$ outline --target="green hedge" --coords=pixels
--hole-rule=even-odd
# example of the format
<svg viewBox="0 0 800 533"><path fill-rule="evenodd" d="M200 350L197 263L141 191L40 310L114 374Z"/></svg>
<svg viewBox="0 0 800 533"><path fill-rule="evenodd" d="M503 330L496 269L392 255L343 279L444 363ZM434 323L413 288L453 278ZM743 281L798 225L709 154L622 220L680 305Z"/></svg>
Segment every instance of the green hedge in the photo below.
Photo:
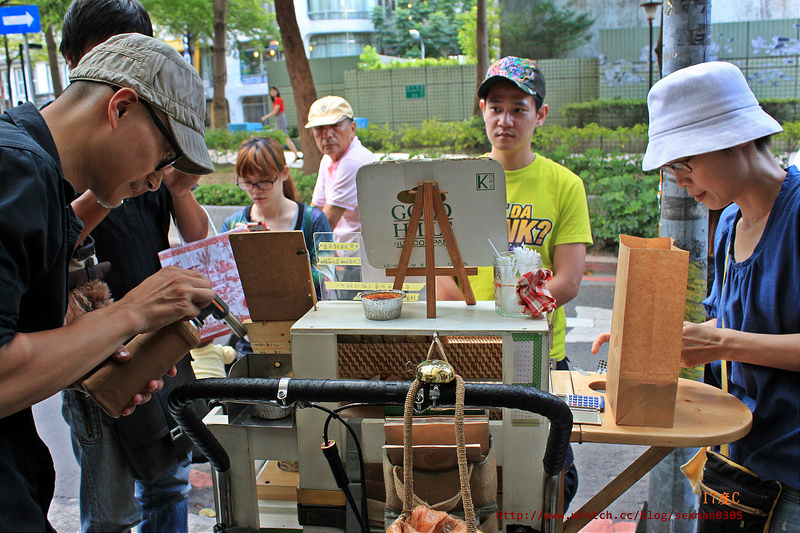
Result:
<svg viewBox="0 0 800 533"><path fill-rule="evenodd" d="M612 129L590 124L583 128L550 126L538 129L532 142L535 150L571 169L583 179L589 201L590 216L596 249L616 251L619 233L645 237L657 237L660 212L658 202L658 172L645 173L641 169L642 155L647 145L647 126L643 124ZM359 129L359 136L363 143L375 151L421 153L434 157L444 152L476 155L488 152L491 148L487 141L482 119L478 117L466 121L448 123L430 120L417 127L407 126L394 131L385 126L371 125L365 129ZM195 190L200 203L211 205L249 205L249 197L232 184L220 185L202 185ZM776 151L796 151L800 146L800 121L783 123L784 132L775 137L774 147ZM317 175L303 176L299 169L290 169L300 193L301 201L309 204Z"/></svg>
<svg viewBox="0 0 800 533"><path fill-rule="evenodd" d="M784 124L788 122L800 122L800 98L786 99L770 98L760 100L759 102L763 109L780 123Z"/></svg>
<svg viewBox="0 0 800 533"><path fill-rule="evenodd" d="M607 99L569 104L561 108L562 112L567 120L567 125L571 127L584 127L593 123L609 128L630 127L648 123L648 115L646 99Z"/></svg>
<svg viewBox="0 0 800 533"><path fill-rule="evenodd" d="M646 99L603 99L586 102L567 104L561 110L567 120L567 125L571 127L584 127L593 123L608 128L631 127L641 124L648 124L648 113ZM763 109L780 123L800 121L800 99L796 98L787 99L767 98L759 101Z"/></svg>
<svg viewBox="0 0 800 533"><path fill-rule="evenodd" d="M221 183L217 184L200 184L194 191L195 196L201 205L224 206L244 206L249 205L251 201L247 193L238 188L234 183ZM303 175L301 169L290 168L290 174L298 188L299 196L298 200L304 203L310 204L317 175L318 174L307 175Z"/></svg>
<svg viewBox="0 0 800 533"><path fill-rule="evenodd" d="M220 153L232 153L237 151L240 144L251 137L267 137L275 139L283 146L286 141L286 136L284 132L271 130L237 131L232 132L227 129L220 128L206 130L205 140L207 147Z"/></svg>
<svg viewBox="0 0 800 533"><path fill-rule="evenodd" d="M238 188L235 184L225 183L219 184L201 184L196 187L194 191L195 196L201 205L224 206L243 206L251 204L248 194Z"/></svg>
<svg viewBox="0 0 800 533"><path fill-rule="evenodd" d="M642 155L629 156L618 153L609 154L600 150L590 150L582 154L571 154L561 149L545 155L567 167L582 178L587 193L594 245L596 249L612 251L617 250L619 233L648 238L657 237L660 214L657 195L659 176L657 171L645 173L641 169Z"/></svg>
<svg viewBox="0 0 800 533"><path fill-rule="evenodd" d="M486 136L482 117L473 117L465 121L443 122L433 119L426 120L419 126L403 125L396 129L391 129L388 124L371 124L365 129L358 129L358 135L363 144L374 151L383 153L404 152L414 155L424 153L430 156L443 154L482 153L488 152L491 148Z"/></svg>

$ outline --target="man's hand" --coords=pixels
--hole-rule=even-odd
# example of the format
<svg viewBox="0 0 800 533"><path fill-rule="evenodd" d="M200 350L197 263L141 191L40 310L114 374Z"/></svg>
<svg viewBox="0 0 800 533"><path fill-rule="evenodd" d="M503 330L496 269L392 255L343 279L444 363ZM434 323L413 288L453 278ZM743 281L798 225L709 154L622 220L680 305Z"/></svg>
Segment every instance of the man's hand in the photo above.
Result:
<svg viewBox="0 0 800 533"><path fill-rule="evenodd" d="M164 382L162 377L162 379L153 380L149 382L144 390L137 394L131 399L131 403L122 410L122 416L130 415L134 411L136 406L144 404L151 400L152 394L160 391L163 387ZM120 346L111 356L114 360L120 363L124 363L131 360L131 355L125 346ZM174 377L177 373L177 368L174 366L165 374L170 377Z"/></svg>
<svg viewBox="0 0 800 533"><path fill-rule="evenodd" d="M210 280L199 272L168 266L163 268L126 294L117 304L127 308L132 319L138 321L135 331L139 333L154 331L179 320L196 317L214 298L215 294Z"/></svg>
<svg viewBox="0 0 800 533"><path fill-rule="evenodd" d="M192 190L198 182L201 176L197 175L193 175L182 172L174 168L172 168L165 171L162 178L162 183L168 190L173 197L180 196L188 193L192 193Z"/></svg>

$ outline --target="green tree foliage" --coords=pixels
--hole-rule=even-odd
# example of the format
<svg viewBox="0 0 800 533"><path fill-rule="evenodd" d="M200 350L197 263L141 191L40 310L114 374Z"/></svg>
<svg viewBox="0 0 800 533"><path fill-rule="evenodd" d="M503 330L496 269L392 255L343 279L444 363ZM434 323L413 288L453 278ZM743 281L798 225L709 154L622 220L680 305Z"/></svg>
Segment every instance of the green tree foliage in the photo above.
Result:
<svg viewBox="0 0 800 533"><path fill-rule="evenodd" d="M381 62L377 49L370 45L366 45L363 52L359 57L360 61L359 66L360 69L367 69L365 70L381 68L380 67Z"/></svg>
<svg viewBox="0 0 800 533"><path fill-rule="evenodd" d="M454 1L450 0L405 0L397 4L397 10L388 12L382 7L375 7L372 19L376 32L374 45L381 54L419 59L421 50L419 41L412 38L407 32L411 29L417 29L424 41L426 57L444 57L461 54L458 40L454 38L462 23L458 19L458 14L470 11L474 6L475 0Z"/></svg>
<svg viewBox="0 0 800 533"><path fill-rule="evenodd" d="M477 31L477 6L473 6L470 11L467 11L457 14L456 19L459 24L457 31L458 42L461 50L461 53L467 57L467 62L475 62L477 59L477 45L476 41ZM498 6L493 2L487 2L487 20L489 36L489 59L499 57L500 49L500 14Z"/></svg>
<svg viewBox="0 0 800 533"><path fill-rule="evenodd" d="M504 12L501 16L501 22L503 37L503 47L502 54L538 59L557 58L566 52L584 44L591 38L588 32L595 20L584 14L578 15L567 7L560 9L548 0L532 2L518 10Z"/></svg>
<svg viewBox="0 0 800 533"><path fill-rule="evenodd" d="M142 0L154 24L167 30L174 35L179 36L188 31L193 37L209 42L213 40L213 2L206 0ZM233 50L235 41L248 39L256 49L265 50L269 41L278 37L279 33L275 24L274 16L266 11L261 0L231 0L228 4L227 22L229 38L228 47Z"/></svg>

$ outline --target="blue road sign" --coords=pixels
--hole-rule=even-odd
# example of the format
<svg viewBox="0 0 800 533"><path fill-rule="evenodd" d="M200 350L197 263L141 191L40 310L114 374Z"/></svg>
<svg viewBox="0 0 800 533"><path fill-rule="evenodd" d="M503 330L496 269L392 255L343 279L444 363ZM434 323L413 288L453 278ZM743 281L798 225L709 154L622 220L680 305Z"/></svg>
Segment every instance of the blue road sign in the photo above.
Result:
<svg viewBox="0 0 800 533"><path fill-rule="evenodd" d="M0 34L18 34L37 33L41 31L41 27L39 9L37 5L27 5L23 6L18 6L0 7Z"/></svg>

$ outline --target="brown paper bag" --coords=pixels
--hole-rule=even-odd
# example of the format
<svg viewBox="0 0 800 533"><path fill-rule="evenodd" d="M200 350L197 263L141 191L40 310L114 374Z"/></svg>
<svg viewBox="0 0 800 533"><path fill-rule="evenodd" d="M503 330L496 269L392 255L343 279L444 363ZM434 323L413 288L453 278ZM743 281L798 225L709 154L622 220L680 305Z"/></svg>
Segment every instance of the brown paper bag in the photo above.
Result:
<svg viewBox="0 0 800 533"><path fill-rule="evenodd" d="M617 425L673 427L680 362L681 343L688 274L689 253L674 246L672 238L644 239L621 234L609 349L606 395Z"/></svg>

